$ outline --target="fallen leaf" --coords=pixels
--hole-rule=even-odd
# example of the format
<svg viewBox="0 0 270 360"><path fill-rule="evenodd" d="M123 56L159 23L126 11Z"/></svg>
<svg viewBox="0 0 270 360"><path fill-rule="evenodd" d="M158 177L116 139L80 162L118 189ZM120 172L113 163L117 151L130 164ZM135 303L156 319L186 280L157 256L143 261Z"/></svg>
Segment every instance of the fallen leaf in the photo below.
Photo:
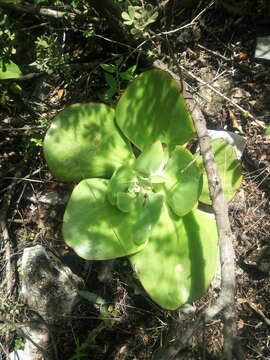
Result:
<svg viewBox="0 0 270 360"><path fill-rule="evenodd" d="M241 60L244 60L248 59L249 56L247 56L249 55L243 52L240 52L238 56L238 58L241 62Z"/></svg>
<svg viewBox="0 0 270 360"><path fill-rule="evenodd" d="M229 110L229 115L231 126L236 129L242 134L243 134L243 130L236 117L236 116L232 110Z"/></svg>
<svg viewBox="0 0 270 360"><path fill-rule="evenodd" d="M61 101L63 98L65 94L65 90L66 89L62 88L58 90L57 93L57 97L58 101Z"/></svg>
<svg viewBox="0 0 270 360"><path fill-rule="evenodd" d="M244 326L244 321L241 319L239 319L237 323L237 327L238 329L242 329Z"/></svg>
<svg viewBox="0 0 270 360"><path fill-rule="evenodd" d="M239 305L245 303L247 303L247 299L243 298L239 298L238 297L237 302Z"/></svg>

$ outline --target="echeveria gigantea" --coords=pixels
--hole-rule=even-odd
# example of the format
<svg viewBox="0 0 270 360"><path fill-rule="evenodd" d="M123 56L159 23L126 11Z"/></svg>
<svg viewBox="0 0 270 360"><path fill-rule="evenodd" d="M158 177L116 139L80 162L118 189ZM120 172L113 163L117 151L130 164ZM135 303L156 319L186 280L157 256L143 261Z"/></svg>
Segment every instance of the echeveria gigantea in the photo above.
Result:
<svg viewBox="0 0 270 360"><path fill-rule="evenodd" d="M184 145L196 135L194 126L178 85L168 73L160 70L150 70L137 77L129 86L121 97L115 109L103 104L90 103L72 105L57 115L46 135L44 143L44 154L50 169L57 179L63 181L80 181L74 188L64 215L63 233L66 243L73 248L78 255L88 260L101 260L127 256L143 286L150 297L162 307L173 310L185 303L195 300L205 292L215 274L218 248L215 220L196 208L200 197L208 202L206 187L203 184L203 168L198 155L193 155ZM238 184L240 175L238 166L232 169L231 179ZM222 157L226 151L222 151L218 148L217 156L222 164ZM229 183L227 187L232 194L236 189ZM136 147L141 152L136 157L133 151ZM201 195L203 187L205 195Z"/></svg>

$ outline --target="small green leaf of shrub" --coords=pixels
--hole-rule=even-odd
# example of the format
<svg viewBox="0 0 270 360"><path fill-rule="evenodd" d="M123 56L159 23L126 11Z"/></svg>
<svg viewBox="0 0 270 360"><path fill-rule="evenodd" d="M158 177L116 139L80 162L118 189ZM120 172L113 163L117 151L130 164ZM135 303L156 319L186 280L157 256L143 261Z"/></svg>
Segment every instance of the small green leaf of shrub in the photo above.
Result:
<svg viewBox="0 0 270 360"><path fill-rule="evenodd" d="M99 96L100 100L107 103L112 103L115 96L119 91L124 81L130 81L134 79L136 68L136 64L123 71L119 70L123 67L123 59L124 58L120 57L114 61L114 64L99 64L104 71L104 77L107 84L109 88L105 92Z"/></svg>
<svg viewBox="0 0 270 360"><path fill-rule="evenodd" d="M96 294L95 293L84 290L80 290L82 291L78 291L78 294L83 298L87 300L92 304L104 305L106 303L105 299L104 299Z"/></svg>
<svg viewBox="0 0 270 360"><path fill-rule="evenodd" d="M10 61L7 63L3 62L0 58L0 80L7 79L15 79L21 76L22 75L21 71L17 65L14 62Z"/></svg>
<svg viewBox="0 0 270 360"><path fill-rule="evenodd" d="M121 15L124 21L124 24L132 27L130 31L132 35L134 35L135 38L139 38L141 36L147 36L148 32L144 30L148 27L147 26L156 21L158 16L158 12L155 9L151 4L147 4L144 6L131 6L133 5L128 6L128 10L127 12L123 12Z"/></svg>
<svg viewBox="0 0 270 360"><path fill-rule="evenodd" d="M267 127L266 125L265 135L270 135L270 125L268 125Z"/></svg>
<svg viewBox="0 0 270 360"><path fill-rule="evenodd" d="M14 350L17 351L24 348L24 340L21 338L16 338L14 344Z"/></svg>

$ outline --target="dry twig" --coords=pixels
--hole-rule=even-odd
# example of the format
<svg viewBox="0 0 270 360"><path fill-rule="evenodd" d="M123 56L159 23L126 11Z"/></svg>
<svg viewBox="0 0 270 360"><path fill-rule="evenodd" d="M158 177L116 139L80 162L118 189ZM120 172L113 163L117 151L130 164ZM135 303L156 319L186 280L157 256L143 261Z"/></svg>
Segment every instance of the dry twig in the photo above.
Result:
<svg viewBox="0 0 270 360"><path fill-rule="evenodd" d="M0 6L3 10L7 10L12 11L38 15L43 16L50 18L61 19L66 15L68 14L70 18L74 18L75 17L75 13L67 11L63 11L56 8L46 7L45 6L29 5L12 4L10 3L0 2Z"/></svg>
<svg viewBox="0 0 270 360"><path fill-rule="evenodd" d="M259 309L256 304L250 301L247 301L248 305L259 315L268 326L270 326L270 319Z"/></svg>
<svg viewBox="0 0 270 360"><path fill-rule="evenodd" d="M194 25L199 18L216 2L214 1L212 1L209 5L202 10L197 16L193 18L191 22L182 26L178 28L173 29L168 31L164 31L159 33L154 34L150 37L141 42L133 51L130 55L131 56L134 52L139 51L142 47L144 45L148 42L156 38L159 38L163 36L167 36L181 31Z"/></svg>
<svg viewBox="0 0 270 360"><path fill-rule="evenodd" d="M2 199L2 203L0 209L0 228L2 232L4 248L6 266L5 267L5 279L1 285L6 287L6 296L8 296L12 293L14 286L14 281L16 268L13 262L12 253L12 245L7 223L7 215L10 208L10 204L14 193L16 180L14 179L9 189L4 195ZM20 176L20 172L17 172L16 176Z"/></svg>
<svg viewBox="0 0 270 360"><path fill-rule="evenodd" d="M224 331L224 358L228 360L232 360L234 352L238 344L236 340L236 332L234 308L235 284L235 269L234 260L235 256L233 246L233 236L230 225L227 206L224 200L224 196L212 150L204 116L196 104L194 104L192 97L187 92L185 88L185 83L181 82L178 76L170 71L170 73L173 77L180 85L183 84L182 90L187 104L193 117L195 127L198 135L200 148L208 178L209 188L215 214L219 238L220 259L221 267L221 292L215 303L198 315L196 319L185 332L181 339L176 344L168 347L166 354L158 355L159 360L165 360L173 359L181 349L187 345L192 335L201 328L205 321L209 321L223 311ZM168 71L167 66L163 63L159 61L154 63L155 67ZM241 354L237 353L237 358L241 358Z"/></svg>

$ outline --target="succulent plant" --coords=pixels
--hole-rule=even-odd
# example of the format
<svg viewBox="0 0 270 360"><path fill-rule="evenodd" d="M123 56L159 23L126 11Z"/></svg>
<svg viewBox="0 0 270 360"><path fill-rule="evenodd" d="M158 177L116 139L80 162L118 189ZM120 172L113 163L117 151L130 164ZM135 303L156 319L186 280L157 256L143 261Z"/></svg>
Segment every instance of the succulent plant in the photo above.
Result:
<svg viewBox="0 0 270 360"><path fill-rule="evenodd" d="M123 21L124 19L124 24L125 24L132 27L131 31L132 35L136 38L138 38L143 35L148 35L148 32L144 30L148 27L147 26L156 21L158 16L158 12L155 9L151 4L147 4L144 6L134 6L130 5L127 12L123 12L122 15Z"/></svg>
<svg viewBox="0 0 270 360"><path fill-rule="evenodd" d="M209 204L209 197L202 163L199 154L193 155L185 146L196 134L191 116L188 111L179 87L170 74L164 71L154 69L145 72L137 77L122 94L115 109L106 105L94 103L72 105L59 113L51 124L44 141L44 155L50 169L56 179L63 181L74 181L78 182L73 191L64 214L63 233L65 241L82 258L93 260L103 260L126 256L129 260L144 288L151 298L163 308L173 310L185 303L195 300L206 291L215 273L218 253L218 239L215 220L198 209L199 199ZM213 144L217 160L226 184L226 193L230 199L234 194L241 181L240 165L230 145L221 140Z"/></svg>

